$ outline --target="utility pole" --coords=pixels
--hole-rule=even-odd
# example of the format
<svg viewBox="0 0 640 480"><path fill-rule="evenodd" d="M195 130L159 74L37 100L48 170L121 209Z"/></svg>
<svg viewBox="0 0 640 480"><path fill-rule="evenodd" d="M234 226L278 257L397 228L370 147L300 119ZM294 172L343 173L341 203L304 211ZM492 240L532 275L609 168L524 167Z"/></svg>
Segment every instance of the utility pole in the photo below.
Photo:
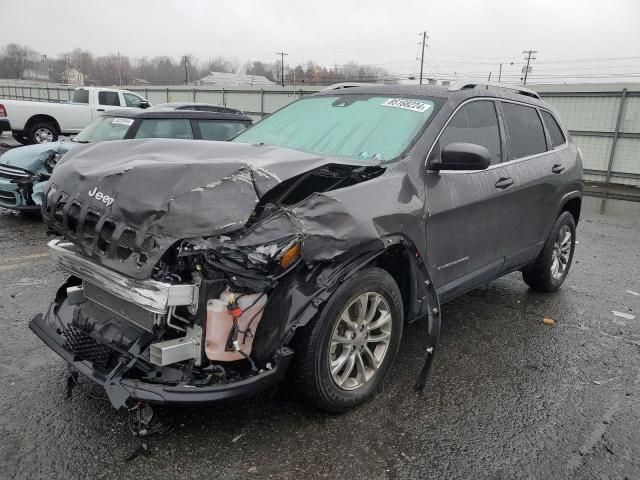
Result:
<svg viewBox="0 0 640 480"><path fill-rule="evenodd" d="M501 76L503 63L500 63L499 66L499 73L498 82L502 81L501 80ZM514 62L509 62L509 65L513 66Z"/></svg>
<svg viewBox="0 0 640 480"><path fill-rule="evenodd" d="M530 63L531 61L537 59L533 55L539 51L535 50L526 50L521 53L526 54L525 61L526 59L526 65L524 68L524 79L523 84L526 85L528 74L530 70Z"/></svg>
<svg viewBox="0 0 640 480"><path fill-rule="evenodd" d="M184 63L185 75L185 85L188 85L189 81L188 70L188 57L189 56L185 55L181 57L182 62Z"/></svg>
<svg viewBox="0 0 640 480"><path fill-rule="evenodd" d="M422 35L422 47L421 56L420 73L420 77L419 84L422 85L423 83L423 72L424 58L424 54L426 43L426 39L428 38L425 30Z"/></svg>
<svg viewBox="0 0 640 480"><path fill-rule="evenodd" d="M281 57L281 84L283 88L284 86L284 56L289 55L283 51L279 52L276 52L276 55L280 55Z"/></svg>
<svg viewBox="0 0 640 480"><path fill-rule="evenodd" d="M119 82L119 86L122 86L122 59L120 55L120 54L119 50L117 54L118 56L118 68Z"/></svg>

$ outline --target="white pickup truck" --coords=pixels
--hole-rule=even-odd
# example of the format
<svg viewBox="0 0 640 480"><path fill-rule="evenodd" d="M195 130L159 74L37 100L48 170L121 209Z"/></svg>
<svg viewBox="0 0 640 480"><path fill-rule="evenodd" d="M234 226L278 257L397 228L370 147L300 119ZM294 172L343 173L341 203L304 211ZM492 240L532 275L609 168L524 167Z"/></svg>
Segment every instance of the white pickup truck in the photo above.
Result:
<svg viewBox="0 0 640 480"><path fill-rule="evenodd" d="M70 103L56 103L0 99L0 132L11 130L15 139L24 144L45 143L57 141L59 134L76 134L103 112L114 109L136 109L149 107L150 103L145 99L137 94L130 91L97 87L81 87L75 89Z"/></svg>

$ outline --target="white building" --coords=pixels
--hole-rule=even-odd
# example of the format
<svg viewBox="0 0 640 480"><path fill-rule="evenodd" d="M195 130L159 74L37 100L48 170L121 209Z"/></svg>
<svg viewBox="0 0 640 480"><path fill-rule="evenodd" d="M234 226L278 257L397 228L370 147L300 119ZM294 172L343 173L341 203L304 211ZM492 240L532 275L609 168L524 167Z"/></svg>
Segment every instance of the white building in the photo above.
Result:
<svg viewBox="0 0 640 480"><path fill-rule="evenodd" d="M275 86L276 84L263 76L221 72L210 72L207 76L202 78L196 83L200 85L215 85L223 87L232 86Z"/></svg>

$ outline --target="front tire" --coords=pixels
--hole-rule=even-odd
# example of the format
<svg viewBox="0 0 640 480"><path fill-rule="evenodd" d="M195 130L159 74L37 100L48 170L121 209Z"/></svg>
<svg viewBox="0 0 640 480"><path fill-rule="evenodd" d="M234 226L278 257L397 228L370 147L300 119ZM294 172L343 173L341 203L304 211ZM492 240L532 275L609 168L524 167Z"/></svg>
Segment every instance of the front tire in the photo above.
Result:
<svg viewBox="0 0 640 480"><path fill-rule="evenodd" d="M294 380L302 394L318 408L333 413L344 412L364 402L372 396L389 369L398 351L403 327L403 310L401 293L394 279L384 270L377 268L368 268L359 272L338 287L316 318L297 333L294 342L295 354L293 368Z"/></svg>
<svg viewBox="0 0 640 480"><path fill-rule="evenodd" d="M28 143L33 144L39 144L55 142L58 140L58 133L56 127L50 123L44 122L38 122L30 127L27 133L27 139Z"/></svg>
<svg viewBox="0 0 640 480"><path fill-rule="evenodd" d="M575 247L576 228L574 219L572 214L565 211L559 216L554 225L543 249L534 263L522 271L524 282L535 290L545 292L555 292L560 288L567 276L571 265Z"/></svg>

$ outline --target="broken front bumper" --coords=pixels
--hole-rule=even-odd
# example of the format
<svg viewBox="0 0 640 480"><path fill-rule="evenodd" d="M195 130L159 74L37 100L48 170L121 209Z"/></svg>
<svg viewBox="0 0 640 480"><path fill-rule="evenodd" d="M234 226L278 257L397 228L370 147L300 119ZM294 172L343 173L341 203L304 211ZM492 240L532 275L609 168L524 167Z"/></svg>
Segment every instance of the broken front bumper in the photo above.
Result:
<svg viewBox="0 0 640 480"><path fill-rule="evenodd" d="M16 210L37 212L40 211L40 205L35 205L32 200L31 195L26 192L17 182L29 182L32 174L28 171L20 168L7 165L0 164L0 207Z"/></svg>
<svg viewBox="0 0 640 480"><path fill-rule="evenodd" d="M190 369L186 364L158 361L153 348L168 342L157 343L158 318L165 317L169 310L178 306L198 308L199 286L195 283L174 285L153 280L135 280L98 265L75 253L73 244L53 239L49 244L49 253L58 266L73 275L74 280L62 286L46 314L34 316L29 325L30 329L60 356L82 374L103 386L113 406L117 408L130 406L135 401L178 404L204 403L251 396L279 382L283 377L293 352L283 347L276 354L270 368L233 377L216 379L206 371L199 377L183 376L183 368ZM82 286L75 283L82 278Z"/></svg>
<svg viewBox="0 0 640 480"><path fill-rule="evenodd" d="M100 288L124 301L138 306L153 313L164 314L169 307L186 305L191 306L197 306L198 288L196 284L187 284L173 285L151 280L145 280L141 281L130 278L94 263L76 254L72 243L54 239L48 243L49 254L59 267L89 283L100 286Z"/></svg>
<svg viewBox="0 0 640 480"><path fill-rule="evenodd" d="M273 368L259 373L246 379L228 383L206 386L154 384L122 377L128 363L125 358L109 372L101 372L95 369L92 362L65 348L65 340L57 329L52 327L43 314L37 314L29 324L29 328L49 347L79 372L104 387L113 407L131 406L132 401L140 401L158 404L197 404L250 397L280 382L283 378L293 352L287 349Z"/></svg>

